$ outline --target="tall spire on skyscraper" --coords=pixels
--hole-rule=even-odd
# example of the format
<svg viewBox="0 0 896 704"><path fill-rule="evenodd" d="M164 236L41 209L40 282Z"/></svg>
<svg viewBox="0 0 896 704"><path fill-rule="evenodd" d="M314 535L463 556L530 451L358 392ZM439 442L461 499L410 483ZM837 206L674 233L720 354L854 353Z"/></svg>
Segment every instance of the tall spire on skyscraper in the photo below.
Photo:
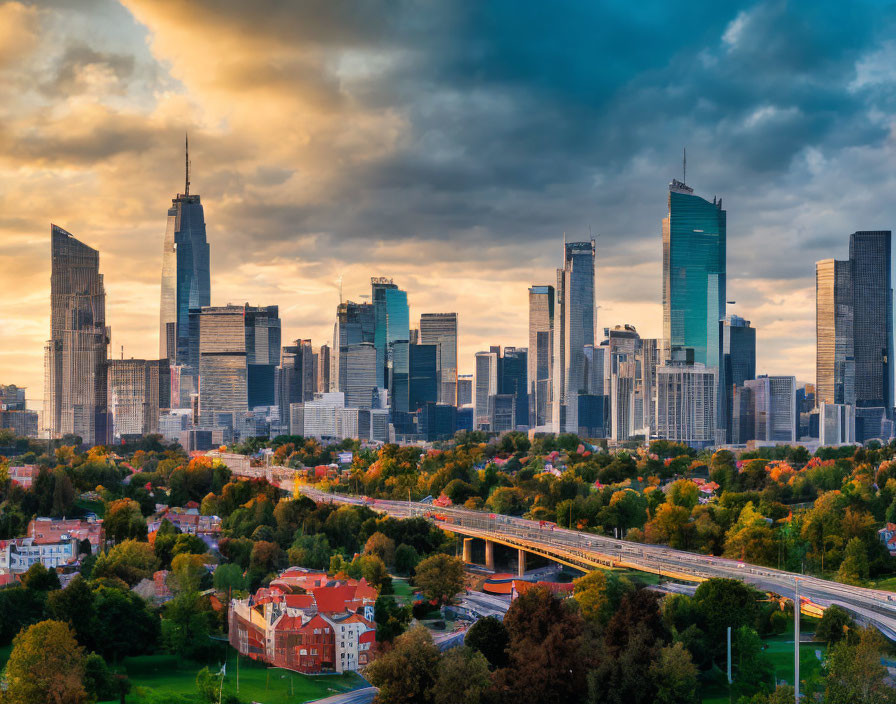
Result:
<svg viewBox="0 0 896 704"><path fill-rule="evenodd" d="M184 195L189 195L190 175L189 173L190 169L189 154L188 135L189 134L185 133L185 188Z"/></svg>

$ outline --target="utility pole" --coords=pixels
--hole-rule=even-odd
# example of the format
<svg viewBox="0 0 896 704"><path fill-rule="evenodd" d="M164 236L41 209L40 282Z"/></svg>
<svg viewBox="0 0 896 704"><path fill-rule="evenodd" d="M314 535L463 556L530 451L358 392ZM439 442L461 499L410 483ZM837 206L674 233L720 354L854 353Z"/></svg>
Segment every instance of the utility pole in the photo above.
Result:
<svg viewBox="0 0 896 704"><path fill-rule="evenodd" d="M727 678L729 686L732 684L732 653L731 626L727 626Z"/></svg>
<svg viewBox="0 0 896 704"><path fill-rule="evenodd" d="M795 671L794 680L795 703L799 704L800 698L800 647L799 643L800 639L800 599L798 586L799 578L795 576L794 581L795 594L794 595L794 667Z"/></svg>

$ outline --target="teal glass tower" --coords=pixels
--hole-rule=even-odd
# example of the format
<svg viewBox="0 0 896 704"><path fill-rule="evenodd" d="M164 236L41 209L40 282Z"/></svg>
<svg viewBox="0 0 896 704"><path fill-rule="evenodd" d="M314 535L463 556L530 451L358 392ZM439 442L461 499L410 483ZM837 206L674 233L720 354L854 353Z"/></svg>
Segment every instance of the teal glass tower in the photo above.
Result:
<svg viewBox="0 0 896 704"><path fill-rule="evenodd" d="M726 316L726 211L722 209L721 199L708 201L696 195L684 182L673 180L669 187L668 214L663 221L663 312L664 336L671 348L693 348L694 362L720 369L720 323Z"/></svg>
<svg viewBox="0 0 896 704"><path fill-rule="evenodd" d="M377 356L377 387L389 389L393 395L392 404L394 410L407 411L408 397L408 378L409 370L407 348L410 336L409 329L409 310L406 291L400 289L388 278L376 277L371 280L375 322L374 344Z"/></svg>

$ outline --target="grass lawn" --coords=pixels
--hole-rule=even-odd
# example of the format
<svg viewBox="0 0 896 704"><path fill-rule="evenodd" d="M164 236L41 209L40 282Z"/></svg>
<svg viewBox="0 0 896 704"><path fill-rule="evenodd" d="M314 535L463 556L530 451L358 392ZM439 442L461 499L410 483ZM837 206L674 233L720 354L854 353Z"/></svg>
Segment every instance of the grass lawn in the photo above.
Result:
<svg viewBox="0 0 896 704"><path fill-rule="evenodd" d="M355 674L309 676L269 667L241 656L239 666L239 700L269 704L296 704L351 690L365 685L364 680ZM153 701L155 695L174 694L189 697L196 695L195 678L204 664L182 660L170 655L153 655L129 658L124 661L123 668L131 679L132 689L127 698L130 702ZM237 671L236 652L228 648L228 659L223 693L236 693ZM216 673L220 668L220 662L209 663L209 669Z"/></svg>
<svg viewBox="0 0 896 704"><path fill-rule="evenodd" d="M767 647L766 652L773 664L775 680L793 685L794 675L793 659L794 654L793 631L791 625L788 633L764 638L763 642ZM822 643L804 642L800 644L800 680L805 680L821 673L821 663L815 651L820 652L823 658L826 646ZM701 687L702 704L728 704L729 698L727 685L720 682L713 682ZM803 618L802 628L805 633L813 629L816 620ZM740 697L735 685L732 689L734 702Z"/></svg>
<svg viewBox="0 0 896 704"><path fill-rule="evenodd" d="M865 586L875 589L891 591L896 592L896 577L892 577L885 579L868 581Z"/></svg>
<svg viewBox="0 0 896 704"><path fill-rule="evenodd" d="M104 514L105 504L101 501L90 501L78 499L73 503L86 512L95 513L98 517L102 518Z"/></svg>
<svg viewBox="0 0 896 704"><path fill-rule="evenodd" d="M412 587L408 583L407 578L393 578L392 584L394 591L394 595L397 601L402 604L409 603L412 599L414 591Z"/></svg>

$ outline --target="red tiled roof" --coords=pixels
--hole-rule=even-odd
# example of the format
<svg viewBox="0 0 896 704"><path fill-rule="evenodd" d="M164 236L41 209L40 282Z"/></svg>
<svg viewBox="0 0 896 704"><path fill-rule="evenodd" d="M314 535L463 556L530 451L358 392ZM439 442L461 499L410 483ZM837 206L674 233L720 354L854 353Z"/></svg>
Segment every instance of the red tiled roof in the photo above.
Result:
<svg viewBox="0 0 896 704"><path fill-rule="evenodd" d="M355 597L356 587L349 585L341 585L332 587L321 587L311 590L319 611L323 613L338 613L346 610L346 602L354 600Z"/></svg>
<svg viewBox="0 0 896 704"><path fill-rule="evenodd" d="M313 595L309 594L287 594L282 597L283 603L289 608L293 608L306 609L314 606L315 602Z"/></svg>

